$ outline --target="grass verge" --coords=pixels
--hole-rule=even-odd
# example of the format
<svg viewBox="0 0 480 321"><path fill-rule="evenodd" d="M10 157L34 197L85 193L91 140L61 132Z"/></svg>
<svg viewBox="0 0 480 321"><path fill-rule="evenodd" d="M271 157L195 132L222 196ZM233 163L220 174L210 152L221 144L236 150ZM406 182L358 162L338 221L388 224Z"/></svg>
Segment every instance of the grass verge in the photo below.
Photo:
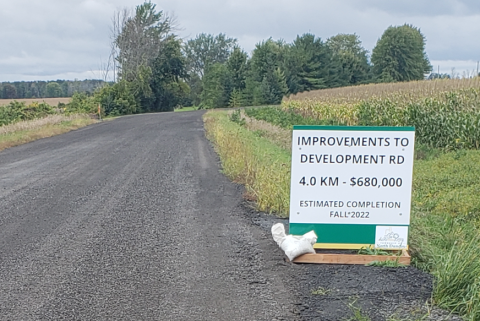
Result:
<svg viewBox="0 0 480 321"><path fill-rule="evenodd" d="M449 152L418 146L416 153L418 158L415 162L414 167L410 244L412 251L412 263L418 267L433 274L435 278L433 300L436 305L461 315L467 320L480 320L480 197L480 150L459 150ZM226 112L212 111L203 115L208 138L213 142L222 162L224 172L229 178L245 185L248 193L257 202L259 211L274 212L283 217L287 217L289 208L290 152L284 148L283 144L266 134L270 127L264 126L260 129L249 130L249 121L242 118L242 114L234 114Z"/></svg>
<svg viewBox="0 0 480 321"><path fill-rule="evenodd" d="M96 120L92 119L87 115L81 115L77 114L68 116L62 115L52 115L44 118L19 122L3 126L0 127L0 151L12 147L33 141L39 139L65 133L97 122Z"/></svg>
<svg viewBox="0 0 480 321"><path fill-rule="evenodd" d="M273 144L269 140L254 133L230 120L227 112L213 111L204 114L204 121L208 139L213 142L222 162L223 171L231 180L245 185L248 199L256 201L259 210L267 212L275 212L284 217L288 212L289 201L290 155L286 150Z"/></svg>
<svg viewBox="0 0 480 321"><path fill-rule="evenodd" d="M198 110L197 107L195 107L191 106L193 107L188 107L176 108L175 107L174 112L180 112L191 111Z"/></svg>

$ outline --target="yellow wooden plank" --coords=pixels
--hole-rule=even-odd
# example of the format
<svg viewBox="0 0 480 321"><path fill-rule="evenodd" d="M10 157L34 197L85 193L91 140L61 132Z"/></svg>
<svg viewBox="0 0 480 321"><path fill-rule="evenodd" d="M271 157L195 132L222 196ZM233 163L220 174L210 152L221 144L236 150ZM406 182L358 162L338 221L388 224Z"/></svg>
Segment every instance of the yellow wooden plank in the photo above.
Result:
<svg viewBox="0 0 480 321"><path fill-rule="evenodd" d="M313 245L314 249L354 249L358 250L362 248L366 248L371 247L373 248L374 244L349 244L329 243L317 243Z"/></svg>
<svg viewBox="0 0 480 321"><path fill-rule="evenodd" d="M347 249L358 250L364 248L369 248L375 249L374 244L350 244L330 243L315 243L313 247L315 249L337 249L342 250ZM401 249L384 249L387 250L403 250ZM407 246L406 250L408 250L410 246Z"/></svg>
<svg viewBox="0 0 480 321"><path fill-rule="evenodd" d="M409 254L405 250L402 256L394 256L372 255L341 254L323 254L319 253L315 254L305 254L298 257L292 261L296 263L333 264L366 264L370 263L374 261L397 261L402 264L409 265L411 259Z"/></svg>

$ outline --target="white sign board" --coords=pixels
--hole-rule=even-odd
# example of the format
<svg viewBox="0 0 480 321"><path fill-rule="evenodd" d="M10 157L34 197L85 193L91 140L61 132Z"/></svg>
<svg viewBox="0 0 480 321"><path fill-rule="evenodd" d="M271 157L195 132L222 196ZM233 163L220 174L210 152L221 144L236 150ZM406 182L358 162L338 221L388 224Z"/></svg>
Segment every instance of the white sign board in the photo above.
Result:
<svg viewBox="0 0 480 321"><path fill-rule="evenodd" d="M313 228L319 237L319 243L375 244L377 248L395 248L394 244L400 244L397 248L406 248L408 229L410 221L411 195L415 133L412 127L355 127L333 126L295 126L293 131L292 150L290 211L290 223L291 233ZM398 236L397 240L389 239L390 245L382 246L387 241L379 241L385 238L385 230L380 226L385 226L388 231L397 226L407 227L398 232L392 232L390 236ZM343 242L341 234L346 234ZM372 235L358 235L367 233Z"/></svg>

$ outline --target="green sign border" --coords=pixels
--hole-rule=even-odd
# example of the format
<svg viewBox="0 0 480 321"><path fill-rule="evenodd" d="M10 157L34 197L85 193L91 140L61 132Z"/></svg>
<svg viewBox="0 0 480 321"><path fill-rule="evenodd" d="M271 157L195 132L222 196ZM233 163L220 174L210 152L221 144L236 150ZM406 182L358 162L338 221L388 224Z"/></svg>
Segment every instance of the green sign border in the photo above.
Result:
<svg viewBox="0 0 480 321"><path fill-rule="evenodd" d="M415 131L415 127L406 127L384 126L328 126L306 125L294 125L292 130L335 130L342 131L340 130L353 131Z"/></svg>
<svg viewBox="0 0 480 321"><path fill-rule="evenodd" d="M289 234L302 235L313 230L318 235L317 243L344 244L375 244L376 230L376 226L405 226L409 227L409 225L381 224L370 225L360 224L337 224L315 223L289 223ZM306 125L294 125L292 130L324 130L347 131L415 131L415 127L376 126L328 126Z"/></svg>
<svg viewBox="0 0 480 321"><path fill-rule="evenodd" d="M313 230L318 235L317 243L358 244L375 244L376 226L405 226L409 227L409 225L394 225L379 224L375 225L357 224L331 224L309 223L289 223L289 233L295 235L302 235Z"/></svg>

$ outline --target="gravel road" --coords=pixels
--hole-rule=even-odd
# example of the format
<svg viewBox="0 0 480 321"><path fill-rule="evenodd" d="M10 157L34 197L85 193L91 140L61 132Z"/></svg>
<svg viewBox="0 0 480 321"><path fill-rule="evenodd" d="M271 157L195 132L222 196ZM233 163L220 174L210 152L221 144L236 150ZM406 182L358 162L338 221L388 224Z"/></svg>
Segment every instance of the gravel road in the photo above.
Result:
<svg viewBox="0 0 480 321"><path fill-rule="evenodd" d="M431 291L431 277L414 269L390 269L342 266L295 265L284 261L284 257L271 238L269 228L276 219L249 209L242 200L243 188L228 181L219 171L218 158L204 136L201 112L138 115L123 117L0 152L0 320L342 320L353 312L346 306L355 298L374 320L383 320L386 314L401 309L409 311L424 303ZM328 294L313 296L311 291L320 287L328 289Z"/></svg>

